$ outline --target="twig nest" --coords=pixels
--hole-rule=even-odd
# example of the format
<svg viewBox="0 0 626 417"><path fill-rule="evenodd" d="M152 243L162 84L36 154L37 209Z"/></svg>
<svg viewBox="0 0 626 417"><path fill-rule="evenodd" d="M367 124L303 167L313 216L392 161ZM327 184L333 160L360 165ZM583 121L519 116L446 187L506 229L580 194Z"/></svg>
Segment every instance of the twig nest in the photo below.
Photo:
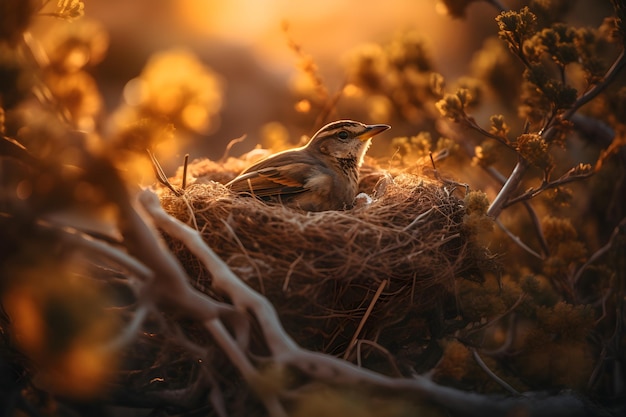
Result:
<svg viewBox="0 0 626 417"><path fill-rule="evenodd" d="M188 187L180 197L164 189L161 196L162 205L170 214L198 229L207 244L219 254L239 277L271 300L290 334L302 345L313 350L345 355L357 339L374 342L388 350L427 338L428 328L421 319L451 294L456 278L480 279L479 266L485 259L475 259L478 252L470 247L475 244L463 224L465 209L463 202L439 182L409 174L391 175L371 170L363 178L367 194L350 210L312 213L264 203L253 198L234 195L220 183L206 179ZM169 242L199 288L210 291L211 277L181 244ZM224 173L217 173L217 177L224 181Z"/></svg>

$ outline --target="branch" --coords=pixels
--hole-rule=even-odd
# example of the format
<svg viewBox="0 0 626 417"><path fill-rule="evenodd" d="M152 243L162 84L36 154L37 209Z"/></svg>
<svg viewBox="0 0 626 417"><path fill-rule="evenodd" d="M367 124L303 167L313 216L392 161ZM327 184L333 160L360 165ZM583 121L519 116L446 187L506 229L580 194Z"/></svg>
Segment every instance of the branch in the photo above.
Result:
<svg viewBox="0 0 626 417"><path fill-rule="evenodd" d="M545 181L537 188L531 188L516 197L508 199L508 201L504 203L503 208L508 207L521 201L525 201L533 198L540 194L544 191L549 189L558 187L568 183L588 178L594 174L593 170L580 173L575 173L576 168L573 168L556 180L552 181Z"/></svg>
<svg viewBox="0 0 626 417"><path fill-rule="evenodd" d="M248 286L235 275L224 261L210 248L205 244L200 234L166 213L161 207L158 197L152 191L144 190L139 195L139 201L160 229L171 236L182 241L194 255L196 255L211 273L213 278L212 286L229 295L234 306L241 312L252 311L258 319L265 336L271 352L275 354L282 351L298 348L295 342L288 337L282 328L277 314L272 304L265 298Z"/></svg>
<svg viewBox="0 0 626 417"><path fill-rule="evenodd" d="M622 230L626 224L626 217L620 221L620 222L614 229L607 243L596 251L584 264L580 266L575 274L572 279L572 286L576 286L580 278L587 267L596 261L610 250L613 245L615 240L619 234L625 232Z"/></svg>
<svg viewBox="0 0 626 417"><path fill-rule="evenodd" d="M607 71L602 80L596 84L588 91L578 98L571 108L566 111L563 116L563 119L569 120L579 108L586 104L593 99L605 89L616 77L626 64L626 54L624 49L623 49L612 65Z"/></svg>
<svg viewBox="0 0 626 417"><path fill-rule="evenodd" d="M525 173L529 167L529 163L519 156L518 162L513 171L491 205L488 210L488 215L497 218L505 207L510 205L509 201L519 186ZM594 87L578 98L571 108L564 113L561 118L564 120L568 120L575 114L578 109L601 93L615 78L617 75L626 64L626 57L624 49L623 49L612 65L607 71L601 82L594 85ZM557 131L552 124L543 134L544 139L548 142Z"/></svg>
<svg viewBox="0 0 626 417"><path fill-rule="evenodd" d="M521 394L516 390L509 384L493 372L482 359L475 348L470 348L474 359L482 370L490 377L499 385L507 391L512 394L517 395Z"/></svg>
<svg viewBox="0 0 626 417"><path fill-rule="evenodd" d="M210 320L205 322L205 326L215 338L217 342L232 362L242 374L244 378L253 389L257 388L257 393L259 385L263 383L259 374L247 357L245 353L236 343L223 325L219 320ZM276 395L269 395L266 391L264 395L259 395L269 413L270 416L281 417L288 417Z"/></svg>
<svg viewBox="0 0 626 417"><path fill-rule="evenodd" d="M90 168L86 173L86 179L101 186L107 198L118 206L118 225L129 253L146 266L150 268L155 277L148 289L156 304L162 307L177 306L178 312L185 316L201 320L209 320L224 316L233 318L235 312L231 306L216 301L194 289L188 280L186 272L178 260L163 242L157 231L146 223L143 218L132 205L124 184L118 173L106 159L85 155L85 164ZM239 317L237 331L240 332L248 330L239 326L246 326L247 322Z"/></svg>
<svg viewBox="0 0 626 417"><path fill-rule="evenodd" d="M541 260L545 257L535 251L527 245L516 235L505 226L496 218L495 222L509 237L514 242L524 250L531 255Z"/></svg>
<svg viewBox="0 0 626 417"><path fill-rule="evenodd" d="M498 0L485 0L485 2L494 6L500 13L509 10Z"/></svg>
<svg viewBox="0 0 626 417"><path fill-rule="evenodd" d="M461 122L467 126L473 129L484 136L495 140L505 146L509 149L516 151L515 146L505 138L492 133L486 130L479 125L474 119L474 118L467 115L463 111L464 118L461 119Z"/></svg>
<svg viewBox="0 0 626 417"><path fill-rule="evenodd" d="M519 186L523 177L530 165L526 160L519 156L518 161L512 172L501 189L487 211L487 215L497 219L505 207L505 205Z"/></svg>

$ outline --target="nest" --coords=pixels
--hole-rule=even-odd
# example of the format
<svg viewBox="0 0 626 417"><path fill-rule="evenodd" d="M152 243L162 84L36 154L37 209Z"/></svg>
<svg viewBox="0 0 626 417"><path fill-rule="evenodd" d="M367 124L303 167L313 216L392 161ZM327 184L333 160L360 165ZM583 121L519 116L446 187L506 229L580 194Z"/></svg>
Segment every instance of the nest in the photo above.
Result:
<svg viewBox="0 0 626 417"><path fill-rule="evenodd" d="M222 257L239 277L264 295L273 303L290 335L305 348L354 359L356 343L364 342L396 357L405 356L400 349L419 352L430 338L432 325L427 318L441 315L442 305L455 308L453 292L456 279L481 279L481 259L477 259L472 237L463 224L465 209L462 201L439 182L411 174L401 174L394 177L370 167L362 172L361 188L374 198L370 201L361 200L350 210L313 213L303 212L277 205L269 205L250 197L235 196L213 177L225 182L231 176L220 171L204 173L202 179L188 187L180 197L165 189L161 194L161 204L167 212L200 231L206 243ZM196 286L206 292L211 293L211 276L185 247L171 240L170 245L189 273Z"/></svg>

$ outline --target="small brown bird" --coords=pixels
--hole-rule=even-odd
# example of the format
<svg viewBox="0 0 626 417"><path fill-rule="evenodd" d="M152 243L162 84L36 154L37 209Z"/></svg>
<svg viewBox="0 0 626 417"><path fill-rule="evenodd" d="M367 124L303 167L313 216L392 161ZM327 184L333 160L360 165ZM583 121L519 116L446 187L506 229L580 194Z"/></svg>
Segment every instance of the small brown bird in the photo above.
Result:
<svg viewBox="0 0 626 417"><path fill-rule="evenodd" d="M249 194L265 201L277 201L287 206L309 211L339 210L351 207L357 194L359 169L373 136L390 128L384 124L367 125L351 120L342 120L327 124L316 133L305 146L281 152L270 156L252 165L225 186L237 193Z"/></svg>

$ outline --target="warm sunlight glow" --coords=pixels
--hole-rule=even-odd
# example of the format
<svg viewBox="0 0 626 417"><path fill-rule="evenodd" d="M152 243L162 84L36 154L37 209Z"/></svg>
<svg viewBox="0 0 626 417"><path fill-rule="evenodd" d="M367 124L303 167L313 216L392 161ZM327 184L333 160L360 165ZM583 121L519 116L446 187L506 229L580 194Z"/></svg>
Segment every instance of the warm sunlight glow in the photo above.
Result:
<svg viewBox="0 0 626 417"><path fill-rule="evenodd" d="M178 15L186 29L205 36L213 36L250 47L265 60L270 59L273 63L287 66L293 64L293 55L286 46L285 35L281 29L281 22L288 22L296 40L317 58L337 60L339 56L356 44L367 40L378 41L382 33L392 33L412 27L417 27L434 39L442 40L443 23L449 23L444 16L438 15L431 3L405 0L392 0L385 2L369 2L366 7L349 0L325 0L313 2L281 0L258 1L254 0L240 0L225 2L210 0L179 0L177 8Z"/></svg>

